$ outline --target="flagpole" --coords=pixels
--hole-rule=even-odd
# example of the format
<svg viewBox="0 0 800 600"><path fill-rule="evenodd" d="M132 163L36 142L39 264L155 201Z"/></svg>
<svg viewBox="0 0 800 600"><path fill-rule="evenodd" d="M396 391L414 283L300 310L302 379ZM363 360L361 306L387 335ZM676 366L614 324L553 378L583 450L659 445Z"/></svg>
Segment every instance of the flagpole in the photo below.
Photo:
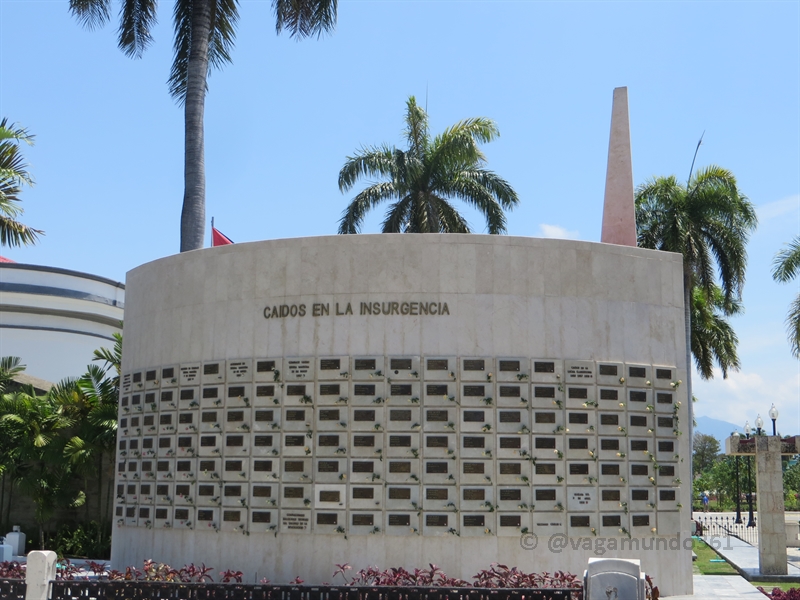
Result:
<svg viewBox="0 0 800 600"><path fill-rule="evenodd" d="M214 223L214 218L212 215L211 222L211 226L212 230L211 235L211 247L214 247L214 239L213 235Z"/></svg>

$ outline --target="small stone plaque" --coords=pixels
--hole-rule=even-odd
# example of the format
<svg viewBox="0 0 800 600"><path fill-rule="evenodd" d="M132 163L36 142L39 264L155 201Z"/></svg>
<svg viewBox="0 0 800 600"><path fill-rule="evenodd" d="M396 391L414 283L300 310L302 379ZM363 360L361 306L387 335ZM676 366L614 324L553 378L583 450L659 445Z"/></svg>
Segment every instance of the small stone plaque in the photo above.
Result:
<svg viewBox="0 0 800 600"><path fill-rule="evenodd" d="M212 447L216 445L216 437L212 435L213 436L200 436L200 447ZM159 447L163 447L161 442L167 441L168 443L169 438L159 438ZM169 445L167 442L167 448Z"/></svg>
<svg viewBox="0 0 800 600"><path fill-rule="evenodd" d="M193 439L192 437L179 437L178 440L178 447L181 448L188 448L192 447L192 443Z"/></svg>
<svg viewBox="0 0 800 600"><path fill-rule="evenodd" d="M411 473L411 463L408 461L389 461L389 473Z"/></svg>
<svg viewBox="0 0 800 600"><path fill-rule="evenodd" d="M647 400L647 395L645 391L630 390L629 395L629 400L632 402L641 402L645 403Z"/></svg>
<svg viewBox="0 0 800 600"><path fill-rule="evenodd" d="M631 464L631 475L636 476L648 476L649 472L648 465L646 464Z"/></svg>
<svg viewBox="0 0 800 600"><path fill-rule="evenodd" d="M304 464L303 461L286 461L284 464L284 471L288 473L289 472L303 472L304 468Z"/></svg>
<svg viewBox="0 0 800 600"><path fill-rule="evenodd" d="M226 418L227 422L240 422L244 421L244 412L239 410L235 411L228 411Z"/></svg>
<svg viewBox="0 0 800 600"><path fill-rule="evenodd" d="M354 396L374 396L375 394L376 386L373 384L355 384L354 387Z"/></svg>
<svg viewBox="0 0 800 600"><path fill-rule="evenodd" d="M252 491L253 497L257 497L266 498L272 497L272 487L263 485L253 485Z"/></svg>
<svg viewBox="0 0 800 600"><path fill-rule="evenodd" d="M534 412L534 419L535 423L540 424L556 424L556 412Z"/></svg>
<svg viewBox="0 0 800 600"><path fill-rule="evenodd" d="M389 435L389 447L411 447L411 436L407 435Z"/></svg>
<svg viewBox="0 0 800 600"><path fill-rule="evenodd" d="M448 515L430 515L430 514L425 516L426 520L425 525L431 527L448 527Z"/></svg>
<svg viewBox="0 0 800 600"><path fill-rule="evenodd" d="M388 514L388 526L401 526L406 527L410 526L410 515L406 514Z"/></svg>
<svg viewBox="0 0 800 600"><path fill-rule="evenodd" d="M160 415L160 419L159 421L160 425L171 425L172 423L172 415L170 414L162 414Z"/></svg>
<svg viewBox="0 0 800 600"><path fill-rule="evenodd" d="M375 446L375 435L354 435L353 440L353 447L367 447L371 448Z"/></svg>
<svg viewBox="0 0 800 600"><path fill-rule="evenodd" d="M341 393L339 384L320 384L319 389L320 395L328 396L330 395L339 396Z"/></svg>
<svg viewBox="0 0 800 600"><path fill-rule="evenodd" d="M464 371L485 371L485 361L482 359L463 359L463 367Z"/></svg>
<svg viewBox="0 0 800 600"><path fill-rule="evenodd" d="M502 475L521 475L521 464L517 462L499 462L499 473Z"/></svg>
<svg viewBox="0 0 800 600"><path fill-rule="evenodd" d="M427 370L432 371L447 371L449 367L448 366L448 359L427 359Z"/></svg>
<svg viewBox="0 0 800 600"><path fill-rule="evenodd" d="M485 422L485 415L484 411L465 410L463 413L463 422Z"/></svg>
<svg viewBox="0 0 800 600"><path fill-rule="evenodd" d="M555 373L555 362L535 361L534 364L534 373Z"/></svg>
<svg viewBox="0 0 800 600"><path fill-rule="evenodd" d="M335 370L341 370L341 362L339 358L333 359L320 359L320 370L326 371Z"/></svg>
<svg viewBox="0 0 800 600"><path fill-rule="evenodd" d="M234 485L228 484L224 486L223 495L227 497L238 497L242 496L242 489L241 485Z"/></svg>
<svg viewBox="0 0 800 600"><path fill-rule="evenodd" d="M675 473L675 467L670 465L660 465L659 468L659 477L674 477Z"/></svg>
<svg viewBox="0 0 800 600"><path fill-rule="evenodd" d="M292 385L286 385L286 392L288 396L304 396L306 393L306 386L303 384L296 384Z"/></svg>
<svg viewBox="0 0 800 600"><path fill-rule="evenodd" d="M650 519L649 515L632 515L632 527L650 527Z"/></svg>
<svg viewBox="0 0 800 600"><path fill-rule="evenodd" d="M226 472L235 472L233 471L239 472L243 470L242 465L243 464L241 460L226 460L224 464L224 468Z"/></svg>
<svg viewBox="0 0 800 600"><path fill-rule="evenodd" d="M162 379L170 379L175 377L175 370L173 367L170 367L162 369Z"/></svg>
<svg viewBox="0 0 800 600"><path fill-rule="evenodd" d="M412 370L412 359L408 358L394 358L390 360L390 369L399 371L400 370Z"/></svg>
<svg viewBox="0 0 800 600"><path fill-rule="evenodd" d="M520 361L516 360L500 360L498 370L501 372L520 372Z"/></svg>
<svg viewBox="0 0 800 600"><path fill-rule="evenodd" d="M336 460L319 460L317 466L317 472L322 473L335 473L339 471L339 462Z"/></svg>
<svg viewBox="0 0 800 600"><path fill-rule="evenodd" d="M448 422L448 410L426 410L426 420L429 422Z"/></svg>
<svg viewBox="0 0 800 600"><path fill-rule="evenodd" d="M389 421L406 422L411 422L412 412L410 409L390 409L389 414Z"/></svg>
<svg viewBox="0 0 800 600"><path fill-rule="evenodd" d="M646 368L642 367L638 367L631 366L629 369L629 377L636 378L646 378Z"/></svg>
<svg viewBox="0 0 800 600"><path fill-rule="evenodd" d="M338 525L338 513L316 513L316 525Z"/></svg>
<svg viewBox="0 0 800 600"><path fill-rule="evenodd" d="M226 435L226 447L243 447L244 439L242 435Z"/></svg>
<svg viewBox="0 0 800 600"><path fill-rule="evenodd" d="M588 438L568 438L568 448L571 450L588 450Z"/></svg>
<svg viewBox="0 0 800 600"><path fill-rule="evenodd" d="M468 449L484 449L485 445L485 441L484 436L466 436L462 438L462 444L463 448Z"/></svg>
<svg viewBox="0 0 800 600"><path fill-rule="evenodd" d="M228 398L240 398L245 396L245 390L244 386L230 386L228 389Z"/></svg>
<svg viewBox="0 0 800 600"><path fill-rule="evenodd" d="M213 423L217 422L217 411L205 411L201 413L201 421L204 423Z"/></svg>
<svg viewBox="0 0 800 600"><path fill-rule="evenodd" d="M448 440L447 436L426 436L426 447L431 448L448 448Z"/></svg>
<svg viewBox="0 0 800 600"><path fill-rule="evenodd" d="M673 427L674 423L674 417L657 417L657 423L658 427L665 428L669 428Z"/></svg>
<svg viewBox="0 0 800 600"><path fill-rule="evenodd" d="M256 385L256 397L270 397L275 395L275 385Z"/></svg>
<svg viewBox="0 0 800 600"><path fill-rule="evenodd" d="M500 527L521 527L521 517L518 515L500 515Z"/></svg>
<svg viewBox="0 0 800 600"><path fill-rule="evenodd" d="M254 414L254 420L257 422L269 422L273 421L274 416L274 412L271 410L256 410Z"/></svg>
<svg viewBox="0 0 800 600"><path fill-rule="evenodd" d="M310 523L310 513L306 512L293 512L289 513L281 513L281 528L291 531L308 531Z"/></svg>
<svg viewBox="0 0 800 600"><path fill-rule="evenodd" d="M213 387L209 388L203 388L202 395L203 399L213 399L219 397L219 391L217 387ZM192 400L194 397L194 389L182 389L180 392L180 400Z"/></svg>
<svg viewBox="0 0 800 600"><path fill-rule="evenodd" d="M284 439L284 446L289 447L303 447L305 440L305 435L286 435Z"/></svg>
<svg viewBox="0 0 800 600"><path fill-rule="evenodd" d="M286 412L286 421L305 421L305 409L288 409Z"/></svg>
<svg viewBox="0 0 800 600"><path fill-rule="evenodd" d="M568 422L571 424L588 424L588 413L572 413L572 412L568 414Z"/></svg>
<svg viewBox="0 0 800 600"><path fill-rule="evenodd" d="M319 494L319 502L334 502L339 503L341 500L341 495L340 491L336 490L321 490Z"/></svg>
<svg viewBox="0 0 800 600"><path fill-rule="evenodd" d="M433 474L448 474L448 466L447 462L427 462L426 465L426 473Z"/></svg>
<svg viewBox="0 0 800 600"><path fill-rule="evenodd" d="M193 420L194 413L180 413L179 416L179 424L192 424ZM151 422L152 420L152 416L146 416L144 422L145 427L146 426L153 423L148 423L148 417Z"/></svg>
<svg viewBox="0 0 800 600"><path fill-rule="evenodd" d="M449 496L448 493L448 489L444 488L427 488L425 494L426 500L447 500Z"/></svg>
<svg viewBox="0 0 800 600"><path fill-rule="evenodd" d="M212 363L210 364L205 364L203 367L203 375L214 375L219 374L219 363Z"/></svg>
<svg viewBox="0 0 800 600"><path fill-rule="evenodd" d="M571 463L569 466L569 475L589 475L589 465L582 463Z"/></svg>
<svg viewBox="0 0 800 600"><path fill-rule="evenodd" d="M500 489L499 495L501 501L521 501L521 490L517 488L511 489Z"/></svg>
<svg viewBox="0 0 800 600"><path fill-rule="evenodd" d="M468 501L485 501L485 489L481 488L467 488L462 490L462 496L463 500Z"/></svg>
<svg viewBox="0 0 800 600"><path fill-rule="evenodd" d="M644 452L648 451L648 440L630 440L630 448L632 452Z"/></svg>
<svg viewBox="0 0 800 600"><path fill-rule="evenodd" d="M556 489L535 489L535 501L556 501Z"/></svg>
<svg viewBox="0 0 800 600"><path fill-rule="evenodd" d="M544 398L555 399L555 394L556 388L548 386L536 386L534 389L534 397L539 398Z"/></svg>
<svg viewBox="0 0 800 600"><path fill-rule="evenodd" d="M426 389L427 395L432 396L448 396L448 386L445 384L427 384Z"/></svg>
<svg viewBox="0 0 800 600"><path fill-rule="evenodd" d="M463 527L484 527L485 521L484 515L463 515Z"/></svg>
<svg viewBox="0 0 800 600"><path fill-rule="evenodd" d="M351 522L352 526L373 526L374 522L374 518L373 514L369 513L353 513Z"/></svg>
<svg viewBox="0 0 800 600"><path fill-rule="evenodd" d="M605 463L601 465L601 475L613 475L617 476L620 475L620 465L615 463Z"/></svg>
<svg viewBox="0 0 800 600"><path fill-rule="evenodd" d="M571 515L570 518L570 525L573 527L577 527L586 528L590 527L590 516L575 515Z"/></svg>
<svg viewBox="0 0 800 600"><path fill-rule="evenodd" d="M607 502L619 502L621 497L620 494L620 490L616 489L602 489L601 492L601 497L602 501Z"/></svg>
<svg viewBox="0 0 800 600"><path fill-rule="evenodd" d="M367 409L355 409L353 415L353 420L356 422L375 422L375 410Z"/></svg>
<svg viewBox="0 0 800 600"><path fill-rule="evenodd" d="M302 487L283 487L283 497L287 499L302 499L304 496L304 491Z"/></svg>
<svg viewBox="0 0 800 600"><path fill-rule="evenodd" d="M251 513L252 523L271 523L271 513L267 511L252 511Z"/></svg>
<svg viewBox="0 0 800 600"><path fill-rule="evenodd" d="M535 473L538 475L556 475L556 465L553 463L537 463L535 466Z"/></svg>
<svg viewBox="0 0 800 600"><path fill-rule="evenodd" d="M617 365L600 364L598 367L599 375L604 376L618 376L618 369Z"/></svg>
<svg viewBox="0 0 800 600"><path fill-rule="evenodd" d="M216 486L207 484L202 484L198 486L198 496L211 497L215 495Z"/></svg>
<svg viewBox="0 0 800 600"><path fill-rule="evenodd" d="M174 514L175 520L182 521L188 520L189 516L189 510L184 508L176 508ZM131 517L135 516L135 507L130 507L126 509L129 514L126 513L126 515Z"/></svg>
<svg viewBox="0 0 800 600"><path fill-rule="evenodd" d="M463 462L462 465L462 472L465 474L484 474L485 470L485 466L484 462ZM439 472L446 472L446 463L442 463L445 465L445 470ZM430 465L439 463L427 463Z"/></svg>
<svg viewBox="0 0 800 600"><path fill-rule="evenodd" d="M499 438L499 447L502 449L517 449L521 448L521 438L518 436L505 436Z"/></svg>
<svg viewBox="0 0 800 600"><path fill-rule="evenodd" d="M352 471L355 473L374 473L374 465L373 461L354 461L352 464Z"/></svg>
<svg viewBox="0 0 800 600"><path fill-rule="evenodd" d="M275 363L274 359L269 361L256 361L256 373L264 373L274 371L275 367Z"/></svg>
<svg viewBox="0 0 800 600"><path fill-rule="evenodd" d="M178 460L176 463L176 472L190 472L192 464L190 460Z"/></svg>
<svg viewBox="0 0 800 600"><path fill-rule="evenodd" d="M402 487L390 487L388 490L388 498L392 500L410 500L411 496L411 492L410 488Z"/></svg>
<svg viewBox="0 0 800 600"><path fill-rule="evenodd" d="M272 464L272 460L253 460L253 472L269 472L273 470Z"/></svg>
<svg viewBox="0 0 800 600"><path fill-rule="evenodd" d="M463 395L466 397L485 397L485 386L481 385L464 385L463 390Z"/></svg>
<svg viewBox="0 0 800 600"><path fill-rule="evenodd" d="M215 464L213 460L201 460L199 463L199 469L202 471L214 471L215 467Z"/></svg>
<svg viewBox="0 0 800 600"><path fill-rule="evenodd" d="M673 404L673 397L671 393L657 393L656 396L658 404Z"/></svg>
<svg viewBox="0 0 800 600"><path fill-rule="evenodd" d="M499 411L499 423L521 423L521 411Z"/></svg>
<svg viewBox="0 0 800 600"><path fill-rule="evenodd" d="M619 416L616 414L600 414L600 425L619 426Z"/></svg>
<svg viewBox="0 0 800 600"><path fill-rule="evenodd" d="M535 448L540 449L556 449L556 439L548 437L540 437L536 436L535 439Z"/></svg>
<svg viewBox="0 0 800 600"><path fill-rule="evenodd" d="M319 409L319 421L340 421L340 413L339 409Z"/></svg>
<svg viewBox="0 0 800 600"><path fill-rule="evenodd" d="M155 512L155 518L158 519L167 519L168 517L168 509L164 508L157 508Z"/></svg>
<svg viewBox="0 0 800 600"><path fill-rule="evenodd" d="M614 389L600 388L600 400L618 401L619 397L618 390Z"/></svg>
<svg viewBox="0 0 800 600"><path fill-rule="evenodd" d="M658 452L674 452L674 442L670 441L658 441Z"/></svg>
<svg viewBox="0 0 800 600"><path fill-rule="evenodd" d="M647 427L647 416L631 415L629 418L629 423L631 427Z"/></svg>
<svg viewBox="0 0 800 600"><path fill-rule="evenodd" d="M352 499L374 499L374 488L370 487L353 487L352 490Z"/></svg>
<svg viewBox="0 0 800 600"><path fill-rule="evenodd" d="M184 496L188 496L190 492L190 485L186 484L176 484L175 489L175 494L179 497Z"/></svg>
<svg viewBox="0 0 800 600"><path fill-rule="evenodd" d="M514 385L499 385L499 396L502 398L517 398L521 396L521 390L520 386Z"/></svg>
<svg viewBox="0 0 800 600"><path fill-rule="evenodd" d="M318 447L339 447L339 435L333 434L322 434L318 436Z"/></svg>
<svg viewBox="0 0 800 600"><path fill-rule="evenodd" d="M568 397L571 399L584 399L584 400L588 398L588 389L586 388L568 387Z"/></svg>
<svg viewBox="0 0 800 600"><path fill-rule="evenodd" d="M621 517L618 515L602 515L602 525L605 527L621 527Z"/></svg>
<svg viewBox="0 0 800 600"><path fill-rule="evenodd" d="M672 370L670 369L656 368L656 379L663 380L667 380L672 379Z"/></svg>
<svg viewBox="0 0 800 600"><path fill-rule="evenodd" d="M391 384L390 388L390 392L391 396L408 396L412 395L412 385L408 384Z"/></svg>

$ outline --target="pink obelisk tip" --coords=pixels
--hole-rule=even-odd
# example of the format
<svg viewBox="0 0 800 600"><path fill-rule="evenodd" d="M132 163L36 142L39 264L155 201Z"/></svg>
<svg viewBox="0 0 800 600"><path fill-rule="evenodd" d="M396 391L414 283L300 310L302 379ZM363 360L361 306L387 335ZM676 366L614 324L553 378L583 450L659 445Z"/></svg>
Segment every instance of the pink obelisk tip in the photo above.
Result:
<svg viewBox="0 0 800 600"><path fill-rule="evenodd" d="M637 246L631 152L627 91L627 87L614 88L604 203L601 242L618 245Z"/></svg>

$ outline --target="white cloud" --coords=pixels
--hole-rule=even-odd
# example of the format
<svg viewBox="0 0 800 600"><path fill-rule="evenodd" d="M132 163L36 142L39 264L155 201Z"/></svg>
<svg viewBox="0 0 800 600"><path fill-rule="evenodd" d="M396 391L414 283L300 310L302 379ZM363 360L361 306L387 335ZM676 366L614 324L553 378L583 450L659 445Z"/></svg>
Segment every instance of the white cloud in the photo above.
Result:
<svg viewBox="0 0 800 600"><path fill-rule="evenodd" d="M764 221L783 216L790 213L800 210L800 195L794 195L783 199L760 205L756 207L759 220Z"/></svg>
<svg viewBox="0 0 800 600"><path fill-rule="evenodd" d="M539 228L541 236L545 238L558 239L568 239L575 240L580 239L579 231L575 230L571 231L556 225L540 224Z"/></svg>

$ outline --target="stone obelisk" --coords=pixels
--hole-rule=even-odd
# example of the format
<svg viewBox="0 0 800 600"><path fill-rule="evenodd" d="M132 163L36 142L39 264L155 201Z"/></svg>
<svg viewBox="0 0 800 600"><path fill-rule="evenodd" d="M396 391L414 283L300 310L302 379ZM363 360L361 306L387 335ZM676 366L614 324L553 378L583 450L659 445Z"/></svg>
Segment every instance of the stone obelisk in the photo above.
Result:
<svg viewBox="0 0 800 600"><path fill-rule="evenodd" d="M637 246L631 152L627 91L626 87L614 88L604 203L601 242L618 245Z"/></svg>

